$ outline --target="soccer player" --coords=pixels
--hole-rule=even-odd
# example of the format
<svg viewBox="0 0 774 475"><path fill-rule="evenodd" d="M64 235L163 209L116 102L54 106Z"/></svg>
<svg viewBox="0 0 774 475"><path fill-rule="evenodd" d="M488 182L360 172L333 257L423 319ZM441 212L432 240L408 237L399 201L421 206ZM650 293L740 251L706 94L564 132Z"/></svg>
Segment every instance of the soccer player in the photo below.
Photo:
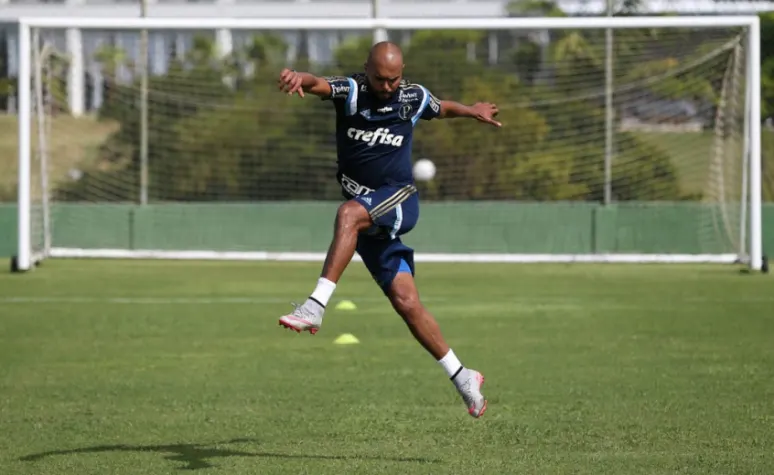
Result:
<svg viewBox="0 0 774 475"><path fill-rule="evenodd" d="M320 329L325 309L346 267L357 251L374 279L420 344L440 363L464 400L470 416L481 417L488 403L480 390L485 378L477 371L464 367L444 339L436 320L422 304L414 280L414 252L399 239L416 225L419 213L419 201L413 179L411 153L413 130L420 120L442 119L460 117L472 118L497 127L502 125L494 119L498 111L494 104L478 103L471 106L436 98L422 85L410 83L403 79L404 64L401 49L392 42L380 42L373 46L365 64L365 72L343 77L321 77L288 69L281 70L278 88L290 95L298 93L300 97L310 94L332 101L336 111L337 175L345 201L339 208L335 219L334 234L316 287L305 302L278 320L280 325L298 332L307 331L314 334Z"/></svg>

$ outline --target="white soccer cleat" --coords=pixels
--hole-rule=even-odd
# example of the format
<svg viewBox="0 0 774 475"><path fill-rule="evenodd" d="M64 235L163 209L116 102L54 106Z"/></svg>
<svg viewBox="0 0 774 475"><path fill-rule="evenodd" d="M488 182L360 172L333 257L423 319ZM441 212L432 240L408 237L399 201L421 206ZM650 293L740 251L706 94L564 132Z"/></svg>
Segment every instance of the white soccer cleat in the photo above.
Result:
<svg viewBox="0 0 774 475"><path fill-rule="evenodd" d="M454 383L463 399L468 409L469 414L475 418L481 417L487 409L487 400L481 392L481 388L484 382L484 376L477 371L465 368L461 370L454 380Z"/></svg>
<svg viewBox="0 0 774 475"><path fill-rule="evenodd" d="M313 335L317 333L321 326L323 317L324 309L320 308L319 311L310 307L313 305L308 302L302 305L293 304L295 308L290 314L283 316L279 319L279 325L297 332L308 331Z"/></svg>

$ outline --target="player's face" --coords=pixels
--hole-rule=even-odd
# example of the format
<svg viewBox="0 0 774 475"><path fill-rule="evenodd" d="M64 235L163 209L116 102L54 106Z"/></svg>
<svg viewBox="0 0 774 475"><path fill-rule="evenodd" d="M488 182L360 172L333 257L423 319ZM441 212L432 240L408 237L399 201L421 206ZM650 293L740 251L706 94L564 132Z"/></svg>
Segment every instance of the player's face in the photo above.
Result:
<svg viewBox="0 0 774 475"><path fill-rule="evenodd" d="M402 68L371 64L366 64L366 74L369 84L370 89L372 93L382 100L386 100L390 99L399 87L402 77Z"/></svg>

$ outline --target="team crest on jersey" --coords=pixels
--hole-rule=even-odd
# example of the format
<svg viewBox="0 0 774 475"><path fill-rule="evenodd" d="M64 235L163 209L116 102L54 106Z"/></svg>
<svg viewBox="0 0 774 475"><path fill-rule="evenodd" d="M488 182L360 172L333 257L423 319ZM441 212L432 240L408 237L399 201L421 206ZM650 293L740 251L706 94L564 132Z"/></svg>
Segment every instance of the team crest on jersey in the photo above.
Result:
<svg viewBox="0 0 774 475"><path fill-rule="evenodd" d="M410 103L404 103L403 104L402 103L398 112L400 119L404 120L408 120L411 118L411 114L413 109Z"/></svg>

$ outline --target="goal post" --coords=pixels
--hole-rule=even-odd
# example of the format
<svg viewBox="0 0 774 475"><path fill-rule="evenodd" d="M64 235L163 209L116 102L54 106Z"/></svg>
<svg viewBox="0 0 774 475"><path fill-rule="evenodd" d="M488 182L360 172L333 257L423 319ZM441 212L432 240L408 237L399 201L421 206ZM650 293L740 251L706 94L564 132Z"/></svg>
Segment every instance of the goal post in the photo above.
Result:
<svg viewBox="0 0 774 475"><path fill-rule="evenodd" d="M496 101L507 124L496 134L474 124L421 124L415 133L414 158L430 157L439 169L435 180L419 183L423 216L415 235L418 262L519 262L744 263L754 270L763 269L762 224L759 19L755 16L684 16L666 17L279 19L200 18L23 18L19 20L18 91L18 249L14 266L22 272L51 257L292 260L322 260L330 237L330 222L339 199L334 182L335 146L332 142L333 111L309 101L299 104L253 84L266 68L276 73L282 62L268 62L277 38L245 43L241 56L230 50L228 58L204 58L202 64L220 61L214 71L198 71L183 59L175 71L150 77L148 95L136 93L139 81L129 60L119 60L129 79L100 62L103 92L95 114L109 115L118 125L97 145L82 120L67 121L67 93L73 89L67 54L44 40L52 33L73 31L127 34L205 32L219 42L223 31L249 34L328 34L350 48L320 64L303 63L314 73L347 74L358 70L364 58L347 38L371 38L375 29L387 31L393 41L426 45L426 52L408 48L406 73L446 99ZM139 189L139 97L147 97L149 103L149 188ZM612 101L606 101L605 30L613 31L615 47ZM70 167L71 180L54 184L54 170ZM438 69L415 71L418 56ZM444 66L447 56L466 61L468 65ZM293 48L279 48L285 60ZM137 197L149 192L147 205ZM81 51L77 62L90 62Z"/></svg>

